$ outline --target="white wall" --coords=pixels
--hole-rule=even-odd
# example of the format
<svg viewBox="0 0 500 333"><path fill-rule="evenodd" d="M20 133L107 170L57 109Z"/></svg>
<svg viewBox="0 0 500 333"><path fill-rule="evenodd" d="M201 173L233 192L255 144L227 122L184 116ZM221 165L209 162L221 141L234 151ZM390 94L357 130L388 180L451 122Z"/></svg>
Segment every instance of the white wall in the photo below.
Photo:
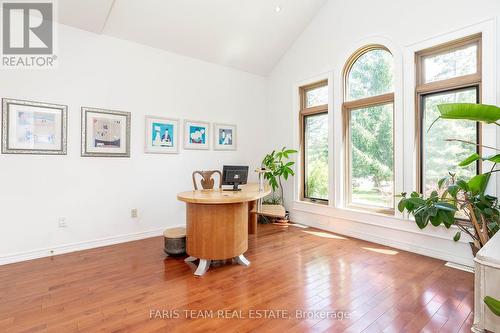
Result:
<svg viewBox="0 0 500 333"><path fill-rule="evenodd" d="M297 84L322 75L332 77L335 85L340 81L339 74L350 51L363 40L374 38L387 39L401 56L409 45L488 19L497 17L500 13L500 3L496 0L484 0L478 3L462 0L423 1L363 0L329 0L267 78L261 77L104 36L89 33L59 25L58 69L39 71L1 70L0 96L69 105L68 156L38 156L0 155L0 264L50 254L51 249L58 253L158 234L164 227L184 224L184 205L175 199L176 192L191 188L190 176L193 169L220 168L225 162L257 165L265 152L279 146L297 147L294 88ZM470 263L471 255L466 243L453 243L450 239L453 232L441 229L420 231L412 222L399 218L384 217L342 209L337 206L321 207L294 202L293 181L286 184L287 204L295 221L452 261ZM144 139L144 118L146 114L215 122L234 123L238 124L238 152L182 151L179 155L148 155L143 153ZM132 112L132 141L131 158L80 158L80 106L100 107ZM339 117L339 89L335 86L332 102L333 120ZM68 229L58 229L58 217L67 217ZM339 146L335 145L334 165L340 165ZM131 208L139 208L139 219L133 219L129 216ZM331 125L338 136L341 124L337 122Z"/></svg>
<svg viewBox="0 0 500 333"><path fill-rule="evenodd" d="M0 155L0 264L49 254L51 249L58 253L157 234L166 227L185 223L184 204L176 201L176 192L192 189L191 172L195 169L220 169L224 163L245 164L256 167L265 152L266 133L258 120L266 111L266 80L261 77L124 41L57 25L59 68L50 70L2 70L0 76L0 96L68 105L68 156L54 156ZM147 114L177 118L238 124L238 150L234 152L198 151L181 150L179 155L144 154L144 118ZM80 157L80 106L88 106L128 111L132 114L131 158L100 158ZM58 217L66 217L68 226L65 230L58 228ZM139 219L130 218L130 208L138 208Z"/></svg>
<svg viewBox="0 0 500 333"><path fill-rule="evenodd" d="M298 84L318 76L333 77L334 93L331 110L333 122L332 127L335 146L330 149L333 153L334 182L330 186L338 194L343 177L341 170L341 97L341 74L345 63L350 54L366 40L386 40L396 58L396 66L400 66L399 71L403 74L403 54L412 45L442 34L446 34L489 19L496 19L500 12L500 3L496 0L473 2L464 0L416 1L404 0L400 1L386 0L373 1L361 0L329 0L271 73L268 84L268 106L274 117L270 120L275 124L274 141L298 148L297 122L295 89ZM346 210L339 202L330 203L330 207L321 207L297 202L296 188L292 182L287 182L287 206L292 208L292 220L364 239L464 264L472 264L472 258L465 236L459 244L449 240L456 230L428 229L421 231L412 222L401 218L394 218ZM397 187L406 189L412 187L400 171L406 174L414 172L406 163L403 169L396 173L396 180L401 179ZM402 99L407 79L401 75L401 79L396 87L396 100ZM498 28L493 23L495 35L489 57L493 56L494 50L498 55ZM403 156L412 146L412 142L396 142ZM484 102L493 103L500 99L500 92L494 90ZM496 67L490 87L482 87L491 91L500 76ZM403 128L408 129L411 124L407 122L399 128L395 138L403 138ZM398 108L396 104L396 112L407 112ZM399 158L395 165L402 165ZM497 56L492 62L499 63ZM411 63L404 66L411 68Z"/></svg>

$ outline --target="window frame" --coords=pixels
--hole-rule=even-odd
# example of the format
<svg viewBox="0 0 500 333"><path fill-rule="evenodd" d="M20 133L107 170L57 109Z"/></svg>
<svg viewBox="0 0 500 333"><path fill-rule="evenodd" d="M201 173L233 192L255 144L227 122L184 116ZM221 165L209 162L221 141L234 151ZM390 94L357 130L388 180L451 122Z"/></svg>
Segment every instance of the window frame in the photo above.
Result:
<svg viewBox="0 0 500 333"><path fill-rule="evenodd" d="M329 205L329 199L306 197L306 166L305 127L305 121L307 116L328 114L328 103L314 106L312 107L306 107L307 103L306 96L307 92L324 86L328 87L328 80L323 80L299 87L299 97L300 109L299 113L300 149L301 168L300 177L300 190L299 197L301 201L325 205ZM330 192L330 179L328 185L328 189Z"/></svg>
<svg viewBox="0 0 500 333"><path fill-rule="evenodd" d="M395 85L392 92L374 96L366 97L355 100L348 100L348 84L349 74L354 64L360 57L369 52L375 50L384 50L393 55L391 51L385 46L381 44L370 44L359 49L350 56L344 68L343 75L343 101L342 105L343 123L344 132L343 137L345 153L344 164L344 168L346 176L343 184L345 196L345 207L350 208L388 215L395 215L395 201L393 198L393 207L383 207L368 205L357 204L352 202L352 173L351 164L352 160L351 137L351 111L358 109L388 104L392 104L393 116L393 170L392 174L393 192L395 191L395 180L396 176L395 167L395 124Z"/></svg>
<svg viewBox="0 0 500 333"><path fill-rule="evenodd" d="M426 96L432 95L438 93L449 93L470 88L476 89L476 103L481 103L482 81L482 34L478 33L425 49L415 53L415 114L416 136L416 171L417 191L423 194L424 186L423 182L424 180L424 145L423 141L424 137L423 133L424 111L424 100ZM433 55L443 54L473 44L477 44L477 69L476 73L425 83L425 68L423 58ZM482 143L482 126L480 122L476 122L476 138L478 146L476 146L476 151L480 156L482 151L480 146ZM478 160L476 164L477 175L482 172L482 163Z"/></svg>

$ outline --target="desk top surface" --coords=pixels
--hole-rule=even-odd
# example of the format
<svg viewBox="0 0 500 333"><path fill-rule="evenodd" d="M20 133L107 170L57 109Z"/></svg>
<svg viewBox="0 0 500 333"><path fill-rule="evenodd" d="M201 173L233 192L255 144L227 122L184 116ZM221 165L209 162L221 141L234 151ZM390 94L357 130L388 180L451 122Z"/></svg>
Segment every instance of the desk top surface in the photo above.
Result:
<svg viewBox="0 0 500 333"><path fill-rule="evenodd" d="M195 190L182 192L177 195L177 199L188 203L211 204L220 204L237 203L254 201L264 197L271 193L271 189L267 186L263 192L259 192L258 188L258 184L252 184L241 185L241 191L222 191L221 189L209 190Z"/></svg>

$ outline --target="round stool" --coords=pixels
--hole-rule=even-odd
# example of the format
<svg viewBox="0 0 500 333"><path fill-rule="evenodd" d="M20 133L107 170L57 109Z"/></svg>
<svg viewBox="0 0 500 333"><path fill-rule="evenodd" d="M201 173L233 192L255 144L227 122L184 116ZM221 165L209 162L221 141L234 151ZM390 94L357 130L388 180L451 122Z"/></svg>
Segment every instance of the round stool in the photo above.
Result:
<svg viewBox="0 0 500 333"><path fill-rule="evenodd" d="M185 254L186 248L186 229L183 227L178 227L176 228L172 228L164 230L164 252L168 255L173 256L177 256Z"/></svg>

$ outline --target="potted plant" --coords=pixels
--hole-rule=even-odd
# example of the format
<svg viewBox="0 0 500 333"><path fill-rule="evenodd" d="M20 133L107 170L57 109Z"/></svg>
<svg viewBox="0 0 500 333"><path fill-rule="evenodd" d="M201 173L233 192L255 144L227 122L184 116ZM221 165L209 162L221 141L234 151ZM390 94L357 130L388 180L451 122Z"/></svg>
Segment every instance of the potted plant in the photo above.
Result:
<svg viewBox="0 0 500 333"><path fill-rule="evenodd" d="M268 171L264 173L264 177L268 182L272 189L272 193L271 197L265 200L265 204L275 204L284 205L284 199L283 178L286 182L290 176L294 176L295 174L291 167L296 163L290 160L290 156L296 153L298 151L284 147L278 151L274 150L265 156L261 164L263 169ZM284 223L288 222L289 211L286 211L286 217Z"/></svg>
<svg viewBox="0 0 500 333"><path fill-rule="evenodd" d="M499 149L481 145L482 149L494 151L490 156L481 156L475 153L468 157L458 165L464 167L479 160L492 162L492 168L469 179L461 178L452 173L438 181L438 186L442 193L434 191L427 197L414 191L408 196L403 192L398 207L400 212L406 211L414 216L416 223L422 230L430 224L435 226L444 225L447 229L454 225L460 229L454 237L455 242L459 240L463 231L473 239L472 247L474 254L499 230L500 210L498 198L485 193L491 174L500 171L497 165L500 161ZM433 123L439 119L459 119L484 122L500 126L498 122L500 118L500 108L490 105L459 103L453 104L443 104L438 106L440 116ZM470 221L470 225L464 225L456 215L460 211ZM477 143L454 139L450 139L446 141L458 141L468 144L475 145Z"/></svg>

